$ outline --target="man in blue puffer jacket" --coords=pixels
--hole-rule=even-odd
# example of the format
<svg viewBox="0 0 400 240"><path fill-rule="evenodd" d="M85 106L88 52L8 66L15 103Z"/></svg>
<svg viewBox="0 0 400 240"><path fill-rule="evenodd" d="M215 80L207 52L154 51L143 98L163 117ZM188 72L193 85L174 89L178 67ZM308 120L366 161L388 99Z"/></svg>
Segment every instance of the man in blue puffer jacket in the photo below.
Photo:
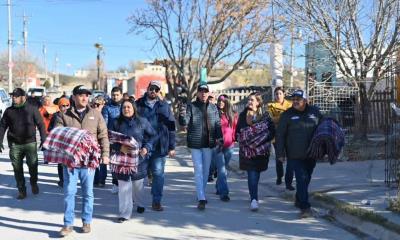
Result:
<svg viewBox="0 0 400 240"><path fill-rule="evenodd" d="M136 103L139 115L147 119L155 130L157 134L154 142L153 149L150 154L149 165L153 179L151 192L152 196L152 209L155 211L164 211L161 202L165 178L164 173L165 164L167 154L171 157L175 157L175 135L176 129L174 116L168 103L160 99L158 95L161 89L161 83L157 81L151 81L144 96L142 98L138 99Z"/></svg>
<svg viewBox="0 0 400 240"><path fill-rule="evenodd" d="M111 91L111 100L102 110L102 114L105 121L108 129L112 128L112 125L115 119L117 119L120 115L121 106L122 98L122 89L119 87L113 87ZM97 187L98 186L104 187L106 178L107 176L107 166L101 163L99 171L97 171L96 172L94 183ZM118 192L118 181L114 175L113 174L112 181L113 186L112 189L112 193L115 194ZM99 173L98 175L97 172Z"/></svg>

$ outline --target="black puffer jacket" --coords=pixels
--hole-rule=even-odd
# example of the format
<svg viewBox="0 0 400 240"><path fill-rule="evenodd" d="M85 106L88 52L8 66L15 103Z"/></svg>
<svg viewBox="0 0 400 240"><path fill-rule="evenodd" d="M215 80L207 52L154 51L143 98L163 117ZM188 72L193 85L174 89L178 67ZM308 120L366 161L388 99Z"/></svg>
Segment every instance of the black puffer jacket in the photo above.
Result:
<svg viewBox="0 0 400 240"><path fill-rule="evenodd" d="M317 107L307 104L305 110L301 112L292 107L283 113L280 118L277 130L276 141L276 147L277 145L276 153L277 157L284 157L286 153L286 155L288 160L303 160L307 159L307 151L311 142L314 132L319 122L322 117L322 115Z"/></svg>
<svg viewBox="0 0 400 240"><path fill-rule="evenodd" d="M187 147L197 149L204 148L212 148L216 146L216 141L223 141L222 135L220 119L218 111L216 105L209 103L204 103L197 99L195 101L187 105L185 112L180 114L179 119L179 123L183 126L187 126Z"/></svg>
<svg viewBox="0 0 400 240"><path fill-rule="evenodd" d="M46 138L45 126L43 122L42 118L36 106L33 106L26 101L22 106L16 107L14 105L6 109L1 120L0 125L0 140L2 144L4 136L7 129L8 129L7 137L9 145L12 143L21 144L25 144L29 143L36 142L36 126L39 130L42 144Z"/></svg>

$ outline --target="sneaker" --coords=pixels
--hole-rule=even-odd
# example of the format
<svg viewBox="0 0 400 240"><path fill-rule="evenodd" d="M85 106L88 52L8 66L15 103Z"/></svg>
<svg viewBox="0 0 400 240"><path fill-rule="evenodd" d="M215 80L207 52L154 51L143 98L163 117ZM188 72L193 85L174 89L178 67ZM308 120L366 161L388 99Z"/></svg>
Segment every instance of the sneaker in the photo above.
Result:
<svg viewBox="0 0 400 240"><path fill-rule="evenodd" d="M198 203L198 204L197 208L202 211L203 210L205 210L206 200L200 200Z"/></svg>
<svg viewBox="0 0 400 240"><path fill-rule="evenodd" d="M32 193L36 195L37 194L39 193L39 188L37 184L33 184L32 186L31 184L31 189Z"/></svg>
<svg viewBox="0 0 400 240"><path fill-rule="evenodd" d="M251 211L257 211L258 209L258 201L255 199L254 198L251 202L250 207Z"/></svg>
<svg viewBox="0 0 400 240"><path fill-rule="evenodd" d="M120 216L117 220L118 223L122 223L128 220L128 219L121 217Z"/></svg>
<svg viewBox="0 0 400 240"><path fill-rule="evenodd" d="M288 185L287 184L286 189L290 191L294 191L295 189L292 185Z"/></svg>
<svg viewBox="0 0 400 240"><path fill-rule="evenodd" d="M84 233L90 233L91 232L91 228L90 224L83 223L83 225L81 229L81 232Z"/></svg>
<svg viewBox="0 0 400 240"><path fill-rule="evenodd" d="M277 178L276 183L276 185L281 185L282 183L282 178Z"/></svg>
<svg viewBox="0 0 400 240"><path fill-rule="evenodd" d="M220 198L221 200L221 201L225 202L229 202L230 201L230 197L227 195L225 195Z"/></svg>
<svg viewBox="0 0 400 240"><path fill-rule="evenodd" d="M142 214L145 210L145 208L143 207L137 207L137 213L138 213Z"/></svg>
<svg viewBox="0 0 400 240"><path fill-rule="evenodd" d="M157 211L163 211L163 208L161 204L159 203L152 203L152 210Z"/></svg>
<svg viewBox="0 0 400 240"><path fill-rule="evenodd" d="M214 180L212 176L210 174L208 177L208 182L213 182Z"/></svg>
<svg viewBox="0 0 400 240"><path fill-rule="evenodd" d="M27 195L26 192L27 191L19 191L18 195L17 195L16 199L20 200L25 199Z"/></svg>
<svg viewBox="0 0 400 240"><path fill-rule="evenodd" d="M310 208L306 208L308 209L301 209L300 216L300 218L308 218L312 217L312 212Z"/></svg>
<svg viewBox="0 0 400 240"><path fill-rule="evenodd" d="M118 186L114 184L112 187L111 192L113 194L117 194L118 192Z"/></svg>
<svg viewBox="0 0 400 240"><path fill-rule="evenodd" d="M72 234L73 228L70 226L66 226L62 227L62 228L59 233L61 237L64 237L70 234L71 232Z"/></svg>

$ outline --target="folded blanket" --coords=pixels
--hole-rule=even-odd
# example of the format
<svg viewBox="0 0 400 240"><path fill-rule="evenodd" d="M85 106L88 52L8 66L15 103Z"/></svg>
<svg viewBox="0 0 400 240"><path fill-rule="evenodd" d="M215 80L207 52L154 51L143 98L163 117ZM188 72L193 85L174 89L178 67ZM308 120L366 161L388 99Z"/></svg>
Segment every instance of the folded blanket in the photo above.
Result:
<svg viewBox="0 0 400 240"><path fill-rule="evenodd" d="M239 154L246 159L252 158L256 156L260 156L269 154L271 145L270 141L268 141L270 133L269 128L271 123L266 116L258 122L251 126L246 127L241 129L238 137L239 147Z"/></svg>
<svg viewBox="0 0 400 240"><path fill-rule="evenodd" d="M44 160L48 162L57 163L61 163L65 165L69 168L75 168L86 167L94 169L98 167L101 154L101 150L97 141L87 130L69 127L57 127L50 132L43 144L44 152Z"/></svg>
<svg viewBox="0 0 400 240"><path fill-rule="evenodd" d="M344 137L344 133L338 123L334 119L330 118L323 118L314 133L311 143L308 150L308 157L315 160L322 159L327 153L330 164L336 163L338 157L342 148L343 148L345 140Z"/></svg>
<svg viewBox="0 0 400 240"><path fill-rule="evenodd" d="M108 134L110 143L117 143L130 149L130 151L126 153L120 151L112 150L111 155L111 159L110 163L112 172L117 173L127 174L136 173L138 168L139 160L138 161L140 147L136 140L132 137L113 131L108 131Z"/></svg>

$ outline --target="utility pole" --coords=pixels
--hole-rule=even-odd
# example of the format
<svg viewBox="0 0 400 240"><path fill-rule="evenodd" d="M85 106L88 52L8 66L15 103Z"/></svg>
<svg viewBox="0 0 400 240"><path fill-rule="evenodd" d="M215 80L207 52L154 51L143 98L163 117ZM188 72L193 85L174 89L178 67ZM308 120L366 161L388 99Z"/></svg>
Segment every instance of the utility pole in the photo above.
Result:
<svg viewBox="0 0 400 240"><path fill-rule="evenodd" d="M13 88L13 80L12 69L14 66L14 64L12 58L12 45L13 43L12 38L11 19L11 0L9 0L7 1L8 11L8 72L9 70L8 77L8 84L9 92L12 92Z"/></svg>
<svg viewBox="0 0 400 240"><path fill-rule="evenodd" d="M102 82L102 80L100 72L101 64L102 64L100 55L102 50L103 50L103 45L99 43L94 44L94 45L97 50L97 63L96 61L97 67L97 75L98 85L98 89L101 90L103 89Z"/></svg>
<svg viewBox="0 0 400 240"><path fill-rule="evenodd" d="M57 89L58 88L60 84L59 83L59 77L58 66L59 60L58 55L56 52L55 59L55 65L54 74L55 80L54 85Z"/></svg>
<svg viewBox="0 0 400 240"><path fill-rule="evenodd" d="M23 33L23 37L24 43L23 41L24 48L23 55L24 53L24 58L23 62L24 66L22 67L26 68L24 70L24 75L26 87L28 87L28 76L27 70L29 69L27 66L27 46L28 28L28 20L29 16L27 16L24 10L23 17L23 30L22 35Z"/></svg>
<svg viewBox="0 0 400 240"><path fill-rule="evenodd" d="M292 18L291 28L291 32L290 47L290 60L289 64L290 78L290 82L289 84L292 89L293 85L293 74L294 70L293 66L294 62L294 23Z"/></svg>
<svg viewBox="0 0 400 240"><path fill-rule="evenodd" d="M43 46L42 51L44 60L45 74L45 81L47 81L47 74L48 76L47 67L47 51L46 46L43 42Z"/></svg>

